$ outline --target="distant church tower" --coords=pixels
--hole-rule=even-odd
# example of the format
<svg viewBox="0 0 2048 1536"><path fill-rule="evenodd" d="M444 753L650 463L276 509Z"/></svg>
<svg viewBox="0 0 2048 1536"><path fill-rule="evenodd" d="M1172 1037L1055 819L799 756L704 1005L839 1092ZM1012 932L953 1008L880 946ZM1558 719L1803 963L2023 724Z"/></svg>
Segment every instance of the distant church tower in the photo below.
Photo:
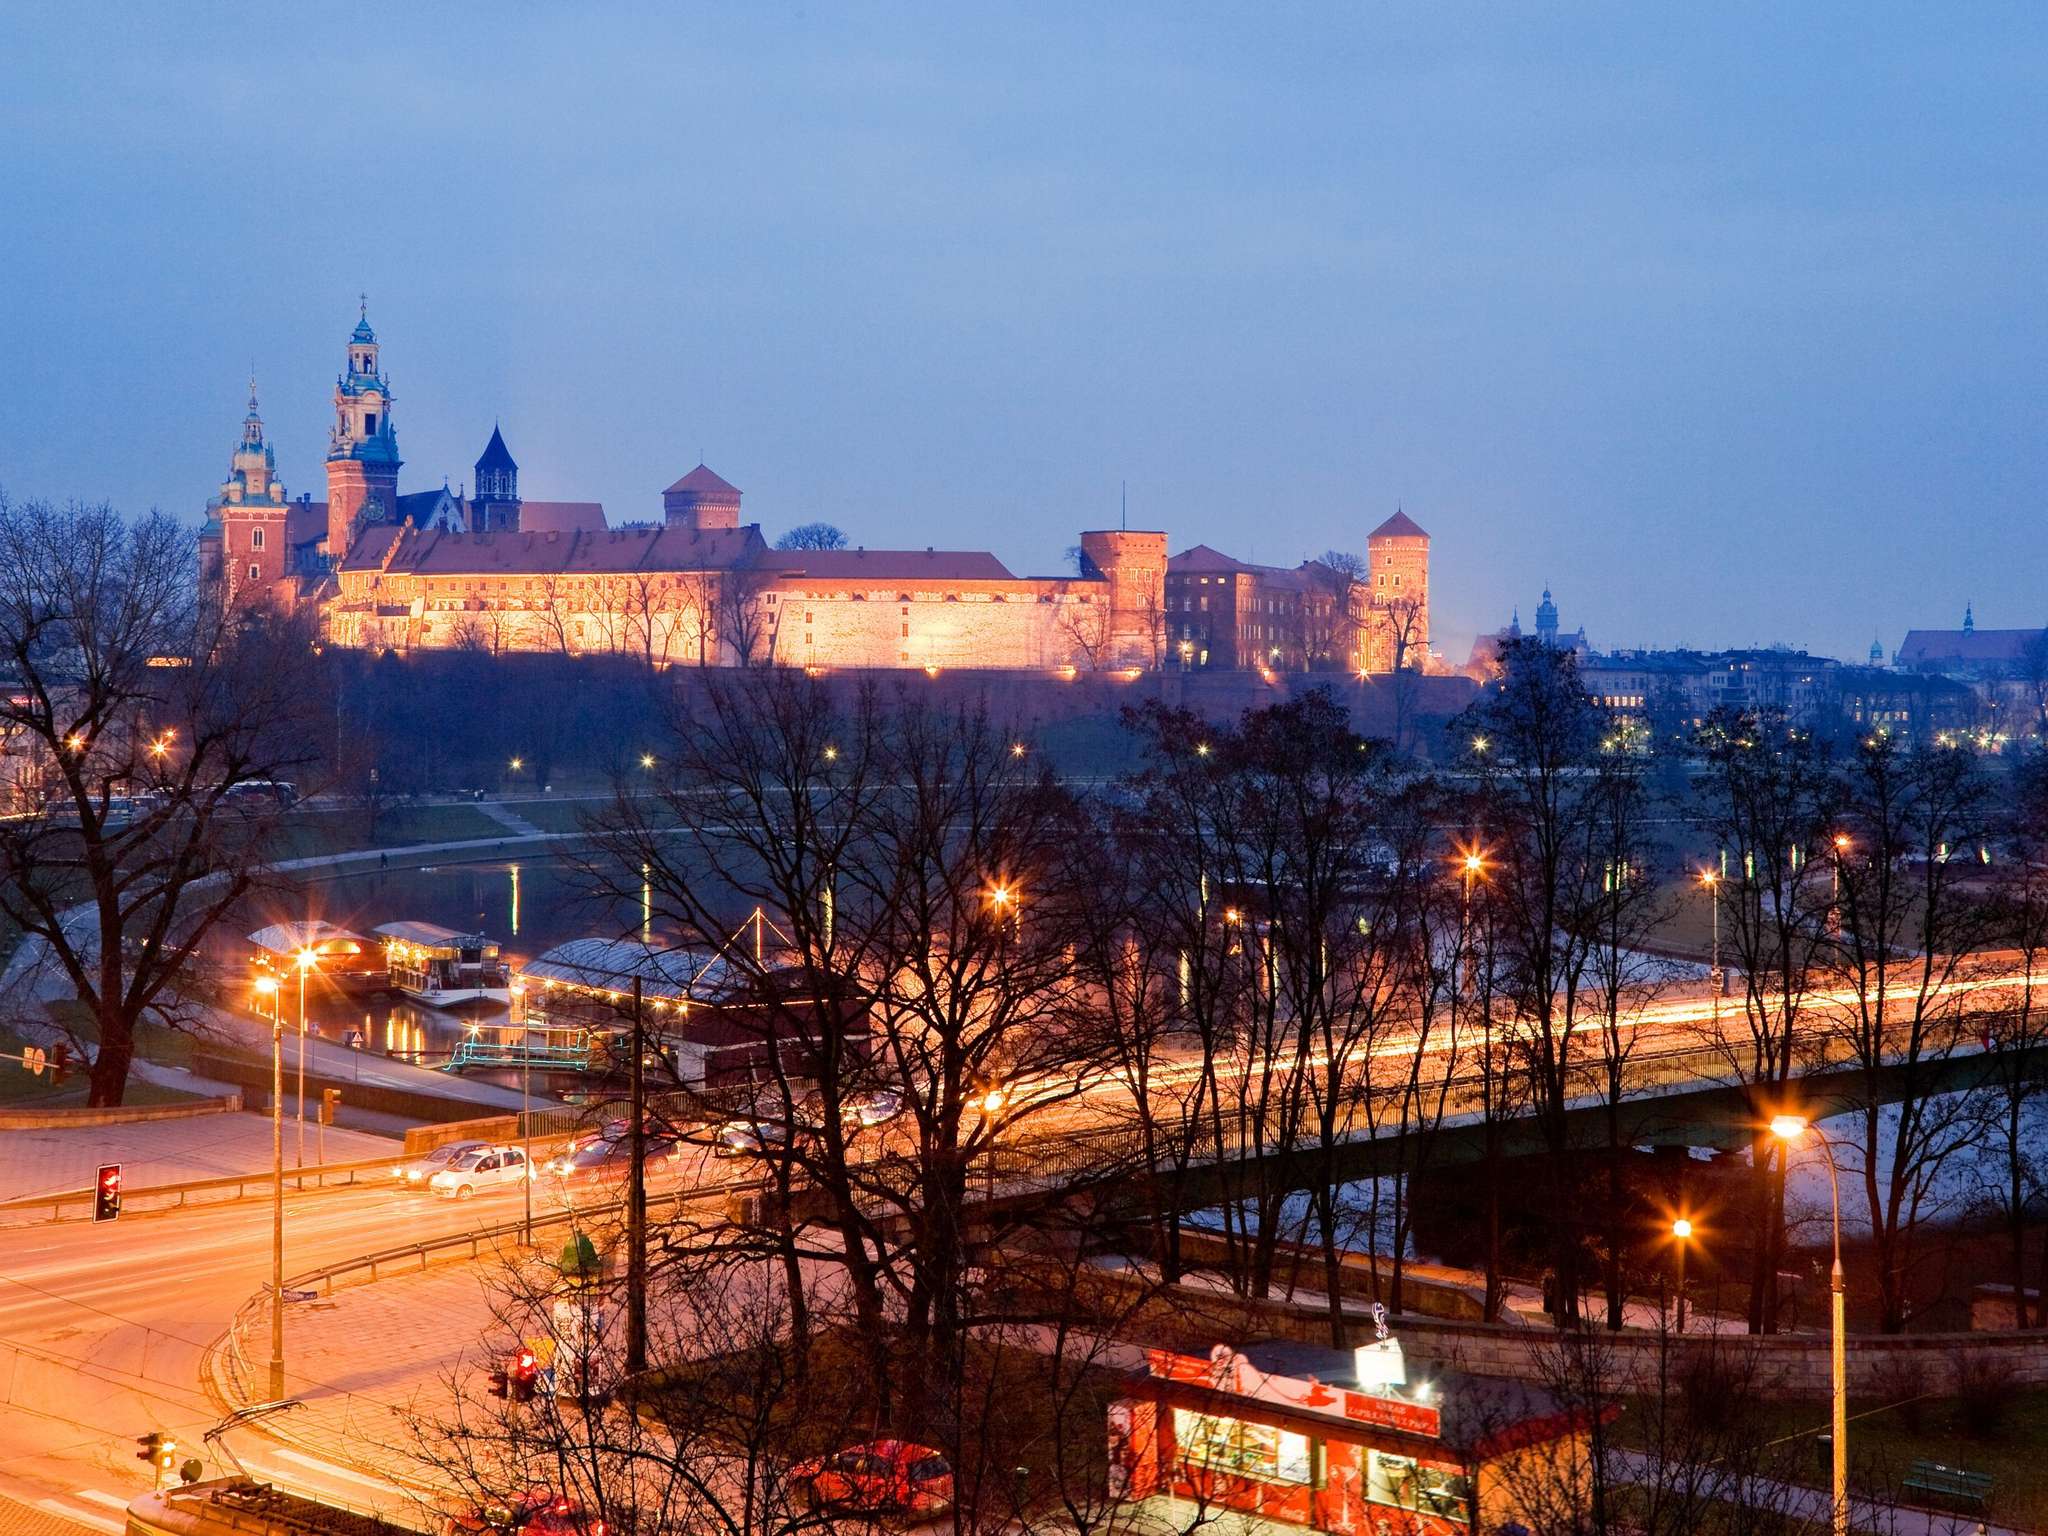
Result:
<svg viewBox="0 0 2048 1536"><path fill-rule="evenodd" d="M338 379L334 396L337 417L326 462L328 485L327 559L336 566L361 528L393 519L397 504L397 476L400 464L390 413L391 398L387 381L379 369L379 346L366 317L366 303L348 346L347 371Z"/></svg>
<svg viewBox="0 0 2048 1536"><path fill-rule="evenodd" d="M471 530L477 532L518 532L520 504L518 488L518 467L505 444L498 426L494 424L493 433L484 451L475 464L475 489L471 511Z"/></svg>
<svg viewBox="0 0 2048 1536"><path fill-rule="evenodd" d="M230 474L208 510L219 525L219 577L227 600L247 600L266 595L285 575L288 556L286 535L287 499L283 485L276 476L273 450L266 440L253 380L240 440L232 456Z"/></svg>
<svg viewBox="0 0 2048 1536"><path fill-rule="evenodd" d="M1535 623L1536 639L1545 646L1555 647L1558 641L1559 625L1558 611L1550 590L1546 587L1536 610Z"/></svg>
<svg viewBox="0 0 2048 1536"><path fill-rule="evenodd" d="M673 484L663 493L665 525L670 528L710 531L738 528L739 524L742 492L700 462L692 471Z"/></svg>

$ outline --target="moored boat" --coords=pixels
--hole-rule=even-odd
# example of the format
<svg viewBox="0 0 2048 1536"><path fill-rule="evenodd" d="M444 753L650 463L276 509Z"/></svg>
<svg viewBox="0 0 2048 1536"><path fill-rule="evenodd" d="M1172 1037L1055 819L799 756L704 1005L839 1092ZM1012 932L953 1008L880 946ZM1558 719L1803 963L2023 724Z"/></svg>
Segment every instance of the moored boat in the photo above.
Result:
<svg viewBox="0 0 2048 1536"><path fill-rule="evenodd" d="M509 1002L510 977L497 944L481 934L464 934L431 922L395 921L378 925L373 932L382 940L391 987L429 1007L440 1008L473 1001Z"/></svg>

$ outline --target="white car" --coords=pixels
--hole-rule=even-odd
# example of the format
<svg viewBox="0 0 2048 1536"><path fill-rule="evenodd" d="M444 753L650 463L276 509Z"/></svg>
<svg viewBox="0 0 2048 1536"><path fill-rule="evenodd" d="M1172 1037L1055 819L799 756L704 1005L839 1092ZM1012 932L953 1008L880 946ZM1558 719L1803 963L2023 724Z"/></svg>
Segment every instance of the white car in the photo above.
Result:
<svg viewBox="0 0 2048 1536"><path fill-rule="evenodd" d="M488 1142L464 1140L444 1144L429 1150L419 1158L392 1168L393 1179L410 1190L426 1186L433 1176L449 1167L467 1153L488 1147Z"/></svg>
<svg viewBox="0 0 2048 1536"><path fill-rule="evenodd" d="M534 1177L522 1150L517 1147L485 1145L475 1148L458 1158L449 1166L431 1177L429 1187L435 1192L458 1200L469 1198L479 1190L519 1183Z"/></svg>

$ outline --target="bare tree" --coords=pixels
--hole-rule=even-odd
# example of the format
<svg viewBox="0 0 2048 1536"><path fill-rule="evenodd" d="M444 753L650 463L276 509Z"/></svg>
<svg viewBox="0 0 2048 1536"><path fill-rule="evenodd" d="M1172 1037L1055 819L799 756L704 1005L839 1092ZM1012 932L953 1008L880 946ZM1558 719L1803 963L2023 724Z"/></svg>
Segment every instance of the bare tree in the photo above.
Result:
<svg viewBox="0 0 2048 1536"><path fill-rule="evenodd" d="M1084 671L1097 671L1106 663L1111 637L1109 606L1075 598L1071 594L1057 603L1055 617L1056 629L1070 647L1069 654L1078 658Z"/></svg>
<svg viewBox="0 0 2048 1536"><path fill-rule="evenodd" d="M1777 1331L1777 1277L1784 1246L1784 1165L1781 1145L1762 1128L1787 1105L1790 1081L1802 1064L1819 962L1827 943L1838 857L1834 820L1837 795L1830 748L1811 733L1790 727L1781 711L1756 715L1717 709L1696 734L1704 825L1720 850L1712 887L1724 935L1743 979L1739 1013L1731 1020L1716 1014L1709 1042L1744 1093L1754 1133L1751 1144L1749 1329L1755 1334Z"/></svg>
<svg viewBox="0 0 2048 1536"><path fill-rule="evenodd" d="M1975 1138L1977 1103L1969 1096L1947 1092L1942 1064L1969 1036L1966 1015L1974 999L1955 984L1976 974L1987 931L1985 912L1961 884L1989 830L1990 788L1972 752L1932 745L1910 750L1892 735L1865 737L1844 769L1843 834L1848 840L1839 853L1840 919L1829 967L1849 1000L1831 1011L1830 1026L1864 1079L1855 1146L1871 1230L1883 1330L1902 1332L1910 1317L1912 1275L1921 1258L1924 1226L1935 1217L1941 1172Z"/></svg>
<svg viewBox="0 0 2048 1536"><path fill-rule="evenodd" d="M730 648L736 664L742 668L768 664L772 659L769 646L770 614L764 599L773 580L772 574L751 563L737 563L717 573L712 624L714 640Z"/></svg>
<svg viewBox="0 0 2048 1536"><path fill-rule="evenodd" d="M794 527L780 536L775 543L775 549L787 551L832 551L846 548L850 542L844 532L834 525L823 522L811 522Z"/></svg>
<svg viewBox="0 0 2048 1536"><path fill-rule="evenodd" d="M0 501L0 646L12 682L0 704L0 728L10 739L32 742L49 769L33 809L0 823L0 910L62 977L93 1018L98 1041L89 1094L92 1105L119 1105L127 1082L139 1023L166 1008L190 956L252 886L277 823L275 798L243 787L293 777L311 761L312 646L303 626L263 609L220 606L199 588L190 532L160 513L129 522L108 508Z"/></svg>

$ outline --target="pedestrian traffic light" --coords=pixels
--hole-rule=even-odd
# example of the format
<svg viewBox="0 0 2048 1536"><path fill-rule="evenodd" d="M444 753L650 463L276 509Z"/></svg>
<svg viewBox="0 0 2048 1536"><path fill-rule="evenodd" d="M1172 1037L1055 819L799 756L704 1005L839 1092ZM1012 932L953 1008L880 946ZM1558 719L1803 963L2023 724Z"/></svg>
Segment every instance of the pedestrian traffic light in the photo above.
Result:
<svg viewBox="0 0 2048 1536"><path fill-rule="evenodd" d="M99 1166L96 1186L93 1218L94 1222L111 1221L119 1215L121 1207L121 1164Z"/></svg>

